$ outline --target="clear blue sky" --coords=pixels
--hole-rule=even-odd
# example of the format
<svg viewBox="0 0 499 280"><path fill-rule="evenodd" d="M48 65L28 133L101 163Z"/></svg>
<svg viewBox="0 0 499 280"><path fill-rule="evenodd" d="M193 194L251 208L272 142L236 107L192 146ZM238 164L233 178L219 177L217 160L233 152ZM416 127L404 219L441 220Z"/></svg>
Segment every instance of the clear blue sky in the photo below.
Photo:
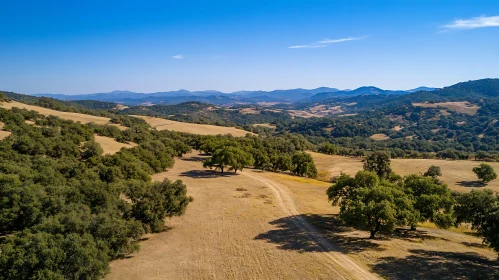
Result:
<svg viewBox="0 0 499 280"><path fill-rule="evenodd" d="M372 85L388 89L407 89L423 85L440 87L462 81L490 77L499 77L499 1L420 0L366 1L347 0L337 1L250 0L246 1L93 1L47 1L0 0L0 89L24 93L56 93L73 94L125 90L148 92L183 89L232 91L241 90L330 87L353 88L365 85Z"/></svg>

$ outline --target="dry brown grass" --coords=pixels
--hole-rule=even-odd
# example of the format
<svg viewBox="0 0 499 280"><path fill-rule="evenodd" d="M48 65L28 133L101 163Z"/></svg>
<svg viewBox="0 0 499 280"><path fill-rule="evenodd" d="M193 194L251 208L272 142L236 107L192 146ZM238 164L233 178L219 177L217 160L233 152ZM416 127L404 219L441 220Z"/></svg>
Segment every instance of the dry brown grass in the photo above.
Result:
<svg viewBox="0 0 499 280"><path fill-rule="evenodd" d="M276 129L276 125L275 125L268 123L262 123L260 124L253 124L252 126L256 127L259 126L268 128L272 129Z"/></svg>
<svg viewBox="0 0 499 280"><path fill-rule="evenodd" d="M96 142L100 144L104 152L104 154L114 154L118 152L123 148L131 148L137 146L137 144L135 143L122 143L118 142L114 139L109 137L94 135L95 139Z"/></svg>
<svg viewBox="0 0 499 280"><path fill-rule="evenodd" d="M171 179L181 179L187 184L189 194L195 198L183 217L169 219L170 231L149 236L148 240L141 243L141 251L130 258L112 262L108 279L345 279L376 278L371 274L355 274L370 269L384 278L395 279L465 279L467 275L474 275L479 278L496 277L499 266L492 260L497 256L495 252L482 246L479 238L461 233L467 230L456 229L452 231L435 229L433 224L424 224L415 232L403 230L392 236L381 235L375 240L368 239L368 233L342 226L334 215L338 213L338 208L330 206L325 193L330 184L311 179L301 178L283 174L246 170L242 173L222 175L201 168L202 157L194 153L177 160L175 167L168 171L154 176L154 180ZM325 156L316 165L335 163L341 157ZM351 262L336 262L346 255L358 264L358 270L350 268ZM354 164L361 166L360 160L352 160L341 164ZM320 231L305 225L307 221ZM322 247L324 241L334 247Z"/></svg>
<svg viewBox="0 0 499 280"><path fill-rule="evenodd" d="M391 129L394 131L399 131L403 129L403 127L399 125L396 126Z"/></svg>
<svg viewBox="0 0 499 280"><path fill-rule="evenodd" d="M377 133L379 134L374 134L369 137L370 138L377 141L382 141L390 139L390 137L385 134L381 133Z"/></svg>
<svg viewBox="0 0 499 280"><path fill-rule="evenodd" d="M238 111L242 114L258 114L261 112L259 111L254 108L243 108Z"/></svg>
<svg viewBox="0 0 499 280"><path fill-rule="evenodd" d="M477 114L476 113L480 107L478 106L465 101L461 102L452 102L430 103L426 102L422 103L414 103L411 105L415 106L427 108L439 108L439 107L443 108L460 113L471 115Z"/></svg>
<svg viewBox="0 0 499 280"><path fill-rule="evenodd" d="M451 190L467 192L473 189L477 189L488 188L499 192L499 179L491 182L486 185L479 184L477 177L472 171L473 167L477 166L482 162L467 160L456 161L433 159L392 159L391 165L394 172L401 175L416 174L423 173L432 165L440 166L443 176L439 178L450 187ZM310 152L313 157L319 172L328 172L332 177L337 176L342 172L352 175L363 168L363 164L360 158L356 158L333 155L326 155L318 153ZM499 162L488 162L495 170L499 170Z"/></svg>
<svg viewBox="0 0 499 280"><path fill-rule="evenodd" d="M19 108L24 109L36 111L41 114L47 116L51 115L59 117L63 119L72 120L72 121L84 123L84 124L93 122L97 124L106 125L113 125L123 130L127 127L110 123L110 119L108 118L88 115L84 114L65 112L58 111L45 108L37 106L29 105L21 103L14 101L9 102L4 102L0 104L0 107L7 109L11 109L15 107Z"/></svg>
<svg viewBox="0 0 499 280"><path fill-rule="evenodd" d="M237 137L242 137L249 133L250 134L254 133L231 127L226 127L211 125L188 123L180 122L159 118L150 117L144 116L134 116L136 117L144 119L150 126L158 130L169 130L181 132L205 135L232 134L230 135Z"/></svg>
<svg viewBox="0 0 499 280"><path fill-rule="evenodd" d="M12 134L11 133L10 131L4 131L3 129L5 124L2 122L0 122L0 140L2 140Z"/></svg>
<svg viewBox="0 0 499 280"><path fill-rule="evenodd" d="M172 229L166 232L149 236L148 240L141 242L141 250L132 257L111 262L111 272L106 279L352 279L348 275L352 272L333 264L331 259L325 257L325 253L318 250L300 250L299 245L295 248L289 248L284 244L271 241L275 238L287 238L281 225L278 221L289 216L281 209L274 193L261 173L248 170L236 175L228 174L224 176L202 168L201 157L194 153L177 160L174 168L163 173L152 176L154 180L162 180L167 177L172 180L181 179L188 185L188 194L195 199L189 206L184 216L168 220ZM289 205L292 201L286 200L284 204ZM245 189L244 194L236 189Z"/></svg>

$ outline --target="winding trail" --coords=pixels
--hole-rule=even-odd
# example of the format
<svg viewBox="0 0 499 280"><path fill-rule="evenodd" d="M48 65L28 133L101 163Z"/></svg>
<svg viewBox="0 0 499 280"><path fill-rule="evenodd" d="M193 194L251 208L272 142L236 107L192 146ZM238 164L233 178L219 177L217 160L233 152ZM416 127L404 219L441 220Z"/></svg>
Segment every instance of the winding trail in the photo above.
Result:
<svg viewBox="0 0 499 280"><path fill-rule="evenodd" d="M336 279L379 279L376 274L369 273L368 268L355 263L321 235L299 212L290 189L282 183L254 170L246 170L237 174L232 173L222 174L201 168L204 157L196 153L192 153L183 158L179 158L172 169L152 176L153 180L160 181L166 178L173 180L182 180L187 186L188 192L194 199L183 216L169 219L167 224L172 228L168 231L147 236L147 240L140 243L141 250L129 258L112 261L107 279L176 279Z"/></svg>
<svg viewBox="0 0 499 280"><path fill-rule="evenodd" d="M341 269L341 274L337 275L343 279L382 279L375 274L365 269L360 266L339 250L339 248L331 243L322 236L320 232L303 218L298 211L294 200L288 188L281 184L266 178L256 175L255 172L249 171L240 174L242 174L260 182L264 184L271 189L275 196L276 201L280 210L287 216L297 216L293 221L298 228L309 234L309 238L318 244L323 250L321 257L324 261L330 263L330 268L333 270Z"/></svg>

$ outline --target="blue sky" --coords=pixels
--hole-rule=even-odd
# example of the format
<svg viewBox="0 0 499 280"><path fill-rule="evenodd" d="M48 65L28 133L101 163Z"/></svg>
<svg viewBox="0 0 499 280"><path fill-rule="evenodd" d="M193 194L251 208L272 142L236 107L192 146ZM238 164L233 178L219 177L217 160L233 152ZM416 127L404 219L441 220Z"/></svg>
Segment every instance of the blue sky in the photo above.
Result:
<svg viewBox="0 0 499 280"><path fill-rule="evenodd" d="M362 1L351 0L333 1L254 0L250 1L51 1L0 0L2 14L0 21L0 89L24 93L58 93L71 94L128 90L142 92L151 92L182 89L235 91L242 90L330 87L353 88L365 85L372 85L387 89L407 89L423 85L441 87L462 81L499 76L499 1L422 0Z"/></svg>

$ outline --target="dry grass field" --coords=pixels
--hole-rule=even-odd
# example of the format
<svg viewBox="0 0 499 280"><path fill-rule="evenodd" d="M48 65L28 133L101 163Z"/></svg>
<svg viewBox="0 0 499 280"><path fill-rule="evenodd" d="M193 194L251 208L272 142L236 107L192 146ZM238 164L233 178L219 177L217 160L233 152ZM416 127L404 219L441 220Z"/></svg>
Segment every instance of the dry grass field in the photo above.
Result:
<svg viewBox="0 0 499 280"><path fill-rule="evenodd" d="M134 116L144 119L150 126L159 130L169 130L181 132L205 135L232 134L230 135L237 137L242 137L249 133L253 134L250 132L239 129L231 127L226 127L211 125L200 124L188 123L179 122L165 119L143 116Z"/></svg>
<svg viewBox="0 0 499 280"><path fill-rule="evenodd" d="M12 134L11 133L10 131L4 131L3 129L5 124L2 122L0 122L0 140L2 140Z"/></svg>
<svg viewBox="0 0 499 280"><path fill-rule="evenodd" d="M447 110L454 111L460 113L472 115L476 114L476 113L480 107L478 106L465 101L466 102L453 102L431 103L426 103L428 102L420 103L414 103L411 105L415 106L427 108L440 108L438 107L449 109Z"/></svg>
<svg viewBox="0 0 499 280"><path fill-rule="evenodd" d="M254 124L251 126L255 127L259 126L268 128L272 129L276 129L276 125L273 125L269 123L262 123L260 124Z"/></svg>
<svg viewBox="0 0 499 280"><path fill-rule="evenodd" d="M67 112L63 112L49 109L37 106L29 105L21 103L14 101L9 102L4 102L0 103L0 107L7 109L11 109L15 107L19 108L23 108L28 110L32 110L36 111L45 116L53 115L61 118L83 123L89 123L93 122L97 124L106 125L113 125L123 130L127 127L110 123L110 119L105 117L94 116L83 114Z"/></svg>
<svg viewBox="0 0 499 280"><path fill-rule="evenodd" d="M103 150L103 154L114 154L118 152L123 148L131 148L137 146L137 144L133 143L122 143L118 142L114 139L109 137L94 135L95 139L96 142L100 144Z"/></svg>
<svg viewBox="0 0 499 280"><path fill-rule="evenodd" d="M495 260L497 253L483 247L479 238L467 234L424 227L413 233L403 230L391 236L381 236L375 240L368 239L368 233L357 231L341 225L336 218L337 208L329 205L325 193L329 184L320 181L273 173L246 169L242 173L221 175L202 168L202 156L193 153L177 160L174 168L154 176L154 180L171 179L181 179L187 184L189 194L195 198L183 217L169 219L170 231L149 236L141 245L141 250L132 257L112 262L108 279L381 279L470 279L493 279L499 276L499 266Z"/></svg>
<svg viewBox="0 0 499 280"><path fill-rule="evenodd" d="M188 185L188 192L194 199L184 216L168 220L172 229L166 232L150 236L148 240L141 243L141 250L132 257L113 262L107 279L353 279L378 279L375 275L368 272L366 267L357 265L323 238L301 217L292 222L297 231L303 231L302 239L308 239L316 245L314 250L300 250L301 243L291 247L277 240L284 241L288 238L277 221L288 217L299 216L293 197L288 189L252 170L245 170L241 173L221 175L210 170L203 169L200 155L190 154L185 158L177 160L174 168L154 176L153 180L162 180L167 177L172 180L181 179Z"/></svg>
<svg viewBox="0 0 499 280"><path fill-rule="evenodd" d="M473 189L489 188L499 192L499 179L493 181L486 185L481 185L478 181L476 175L472 172L472 168L479 165L480 161L463 160L457 161L433 159L392 159L391 165L394 172L401 175L405 175L417 173L423 173L432 165L440 166L443 176L439 178L444 182L448 184L451 190L467 192ZM346 157L334 155L328 155L311 152L319 172L327 173L329 178L339 175L342 172L353 175L364 167L360 158ZM495 162L488 162L496 171L499 171L499 163Z"/></svg>
<svg viewBox="0 0 499 280"><path fill-rule="evenodd" d="M369 137L370 138L377 141L382 141L390 139L390 137L385 134L381 133L377 134L374 134Z"/></svg>

